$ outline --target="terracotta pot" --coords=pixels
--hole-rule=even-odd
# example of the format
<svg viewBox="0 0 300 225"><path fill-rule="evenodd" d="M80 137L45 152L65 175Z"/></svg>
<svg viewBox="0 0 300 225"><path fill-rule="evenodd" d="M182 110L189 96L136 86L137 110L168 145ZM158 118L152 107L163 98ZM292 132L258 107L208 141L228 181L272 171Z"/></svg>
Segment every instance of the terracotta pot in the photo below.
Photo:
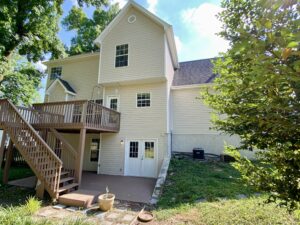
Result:
<svg viewBox="0 0 300 225"><path fill-rule="evenodd" d="M106 211L107 211L112 209L115 197L115 195L110 193L106 194L103 194L98 197L98 202L100 210L105 212Z"/></svg>

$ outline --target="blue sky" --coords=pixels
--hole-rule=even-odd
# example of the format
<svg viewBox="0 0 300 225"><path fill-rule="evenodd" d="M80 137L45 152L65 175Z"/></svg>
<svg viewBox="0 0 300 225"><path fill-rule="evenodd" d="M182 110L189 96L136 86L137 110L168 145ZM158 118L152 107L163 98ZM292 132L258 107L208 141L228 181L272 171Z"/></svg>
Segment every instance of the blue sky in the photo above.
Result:
<svg viewBox="0 0 300 225"><path fill-rule="evenodd" d="M227 47L227 43L216 35L214 34L220 30L220 23L214 15L221 10L220 5L220 0L144 0L137 0L135 1L167 22L173 25L177 46L179 61L195 60L196 59L207 58L216 56L221 51L225 51ZM62 26L59 36L65 44L69 45L71 37L74 36L74 32L65 31ZM63 5L64 14L66 15L73 5L76 5L76 0L66 0ZM126 4L127 0L112 0L113 3L118 2L122 8ZM93 12L93 7L85 8L86 13L91 16Z"/></svg>
<svg viewBox="0 0 300 225"><path fill-rule="evenodd" d="M173 26L177 48L179 61L185 61L215 57L220 52L226 51L228 47L228 43L215 34L220 31L221 25L215 15L221 11L220 0L136 0L136 2ZM74 32L67 31L61 26L59 36L64 43L69 46L71 38L74 36ZM63 17L65 17L73 6L77 4L77 0L65 0L63 6L64 13ZM122 7L126 4L127 0L110 0L114 3L119 3L120 7ZM93 12L93 7L87 8L83 8L89 17ZM40 89L41 96L44 96L44 89ZM45 80L43 80L43 86L45 86Z"/></svg>

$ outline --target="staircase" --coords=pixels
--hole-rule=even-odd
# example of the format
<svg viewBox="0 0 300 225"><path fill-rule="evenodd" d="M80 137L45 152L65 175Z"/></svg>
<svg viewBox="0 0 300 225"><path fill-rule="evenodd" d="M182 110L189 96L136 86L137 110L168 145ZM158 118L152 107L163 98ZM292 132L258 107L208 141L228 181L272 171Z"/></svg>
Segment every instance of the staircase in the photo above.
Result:
<svg viewBox="0 0 300 225"><path fill-rule="evenodd" d="M78 187L78 184L74 182L74 178L69 170L62 169L63 163L61 160L37 132L20 113L16 107L9 101L5 99L0 99L0 126L9 134L10 138L39 180L43 183L45 190L49 193L52 198L57 199L60 194L67 192Z"/></svg>

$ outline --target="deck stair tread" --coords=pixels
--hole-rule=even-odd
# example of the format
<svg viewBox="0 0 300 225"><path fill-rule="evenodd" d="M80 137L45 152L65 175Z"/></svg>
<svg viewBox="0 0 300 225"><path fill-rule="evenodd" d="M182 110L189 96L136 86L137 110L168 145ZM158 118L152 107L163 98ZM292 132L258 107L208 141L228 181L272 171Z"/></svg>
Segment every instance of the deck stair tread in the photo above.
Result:
<svg viewBox="0 0 300 225"><path fill-rule="evenodd" d="M76 178L72 177L65 177L67 178L62 178L60 179L60 183L63 183L74 180Z"/></svg>
<svg viewBox="0 0 300 225"><path fill-rule="evenodd" d="M59 193L63 192L76 187L78 186L78 183L71 183L73 184L66 185L62 187L58 190Z"/></svg>

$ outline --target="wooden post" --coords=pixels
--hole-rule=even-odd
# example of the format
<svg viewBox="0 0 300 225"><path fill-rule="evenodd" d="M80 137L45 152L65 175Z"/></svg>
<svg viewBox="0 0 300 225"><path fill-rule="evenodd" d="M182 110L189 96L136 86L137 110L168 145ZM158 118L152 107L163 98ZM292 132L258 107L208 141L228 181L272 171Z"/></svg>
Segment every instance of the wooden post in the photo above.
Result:
<svg viewBox="0 0 300 225"><path fill-rule="evenodd" d="M44 183L42 181L38 180L36 186L36 197L40 199L43 199L44 195L45 187L44 188Z"/></svg>
<svg viewBox="0 0 300 225"><path fill-rule="evenodd" d="M85 144L86 130L86 128L82 128L80 131L80 137L79 142L77 155L75 165L75 178L79 185L81 184L82 171L83 165L83 160Z"/></svg>
<svg viewBox="0 0 300 225"><path fill-rule="evenodd" d="M6 131L4 130L2 134L2 137L0 149L0 172L2 168L2 167L4 152L5 147L5 143L7 135Z"/></svg>
<svg viewBox="0 0 300 225"><path fill-rule="evenodd" d="M13 159L13 142L10 140L7 151L6 156L6 160L4 169L3 174L3 183L6 184L8 183L9 174L9 170Z"/></svg>

